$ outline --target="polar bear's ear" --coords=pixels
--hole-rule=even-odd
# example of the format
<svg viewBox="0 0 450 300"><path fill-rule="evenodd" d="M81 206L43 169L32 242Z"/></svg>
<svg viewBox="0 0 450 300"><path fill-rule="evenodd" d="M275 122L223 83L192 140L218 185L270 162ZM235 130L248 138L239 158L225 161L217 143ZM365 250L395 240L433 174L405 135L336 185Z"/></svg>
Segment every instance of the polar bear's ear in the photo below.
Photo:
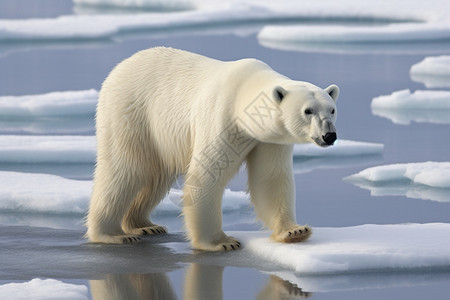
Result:
<svg viewBox="0 0 450 300"><path fill-rule="evenodd" d="M325 90L330 96L333 100L335 103L338 97L340 91L338 86L333 84L326 88Z"/></svg>
<svg viewBox="0 0 450 300"><path fill-rule="evenodd" d="M279 102L281 102L287 93L287 91L283 88L279 86L276 86L273 91L273 97Z"/></svg>

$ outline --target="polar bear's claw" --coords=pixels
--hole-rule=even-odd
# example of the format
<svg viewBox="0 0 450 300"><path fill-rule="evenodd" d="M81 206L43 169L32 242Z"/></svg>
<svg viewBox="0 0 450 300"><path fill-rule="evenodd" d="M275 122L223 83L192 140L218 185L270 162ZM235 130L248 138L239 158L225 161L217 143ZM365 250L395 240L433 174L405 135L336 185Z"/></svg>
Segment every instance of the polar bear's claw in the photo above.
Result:
<svg viewBox="0 0 450 300"><path fill-rule="evenodd" d="M123 237L122 240L124 244L130 243L134 243L139 241L142 240L138 237L134 236L126 236L128 237Z"/></svg>

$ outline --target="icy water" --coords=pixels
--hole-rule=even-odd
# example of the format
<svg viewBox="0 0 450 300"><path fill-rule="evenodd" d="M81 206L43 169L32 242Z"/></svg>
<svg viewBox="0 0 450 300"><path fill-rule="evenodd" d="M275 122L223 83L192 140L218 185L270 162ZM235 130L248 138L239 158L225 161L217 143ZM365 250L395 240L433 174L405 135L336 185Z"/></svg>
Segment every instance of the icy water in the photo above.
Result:
<svg viewBox="0 0 450 300"><path fill-rule="evenodd" d="M0 43L0 96L35 94L57 91L99 89L102 82L114 65L139 50L161 45L180 48L223 60L233 60L248 57L258 58L292 79L308 81L322 87L337 83L341 90L338 102L338 137L342 139L380 143L385 145L383 155L357 157L343 162L336 158L317 163L311 159L294 159L297 198L296 209L298 221L316 227L340 227L367 224L385 224L450 222L450 201L440 202L402 196L371 196L369 192L341 179L371 166L383 164L449 160L450 124L416 123L397 125L388 119L374 116L370 107L372 98L404 89L426 89L423 84L413 82L409 75L410 67L424 58L426 54L403 55L393 54L342 54L286 51L267 48L259 44L254 29L263 24L245 24L238 28L220 28L204 33L200 27L194 30L150 33L141 32L112 41L82 42ZM199 253L191 251L184 242L181 218L156 214L153 220L168 227L171 234L165 237L155 237L135 246L90 245L83 238L82 215L73 214L59 215L5 211L0 213L0 284L26 281L36 278L53 278L65 282L89 286L89 297L96 299L279 299L310 297L314 299L421 299L432 295L433 299L447 299L450 274L445 270L420 270L412 272L375 272L304 277L305 282L329 283L329 289L308 290L268 273L277 270L274 266L258 258L251 258L239 253ZM0 169L24 172L57 174L68 178L90 179L94 165L1 164ZM47 9L17 10L12 1L0 2L0 18L50 17L70 13L72 5L70 1L61 1L59 5L48 5L54 1L40 1ZM251 209L224 215L224 230L258 230L253 213ZM241 172L229 185L234 190L245 190L245 173ZM436 44L436 48L448 49L448 45Z"/></svg>

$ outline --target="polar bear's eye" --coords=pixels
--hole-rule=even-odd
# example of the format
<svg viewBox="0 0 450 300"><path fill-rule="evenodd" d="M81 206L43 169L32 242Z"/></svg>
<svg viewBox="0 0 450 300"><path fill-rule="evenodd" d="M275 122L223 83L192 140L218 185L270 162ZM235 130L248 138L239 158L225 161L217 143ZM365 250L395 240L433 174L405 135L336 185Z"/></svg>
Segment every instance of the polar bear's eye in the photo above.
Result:
<svg viewBox="0 0 450 300"><path fill-rule="evenodd" d="M334 114L335 113L335 109L334 108L331 112L331 114Z"/></svg>
<svg viewBox="0 0 450 300"><path fill-rule="evenodd" d="M312 114L312 110L311 109L307 109L303 112L307 115L308 115Z"/></svg>

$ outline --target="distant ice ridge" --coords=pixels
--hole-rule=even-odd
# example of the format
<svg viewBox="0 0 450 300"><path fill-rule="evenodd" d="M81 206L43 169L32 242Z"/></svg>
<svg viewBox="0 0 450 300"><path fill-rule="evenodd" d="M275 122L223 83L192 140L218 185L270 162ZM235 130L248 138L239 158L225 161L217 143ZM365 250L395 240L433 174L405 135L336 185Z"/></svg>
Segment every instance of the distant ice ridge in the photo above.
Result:
<svg viewBox="0 0 450 300"><path fill-rule="evenodd" d="M44 94L17 96L0 96L0 119L22 118L24 119L44 117L64 117L86 115L94 116L97 103L98 93L94 88L89 90L54 92Z"/></svg>
<svg viewBox="0 0 450 300"><path fill-rule="evenodd" d="M245 248L256 256L273 262L294 271L299 275L306 274L320 274L341 273L363 271L402 270L422 268L450 267L450 239L442 238L450 235L450 224L433 223L431 224L378 225L365 225L341 228L315 228L311 237L306 243L288 244L274 242L269 237L269 233L259 232L235 232L229 233L241 240ZM304 290L318 290L313 287L307 287L300 279L296 284Z"/></svg>
<svg viewBox="0 0 450 300"><path fill-rule="evenodd" d="M59 214L84 214L87 212L92 189L92 181L73 180L53 175L43 174L36 174L0 171L0 210L6 211L50 213ZM177 189L171 189L169 193L157 207L156 212L159 213L177 214L181 211L182 203L182 191ZM223 208L224 212L236 210L249 206L249 197L245 192L237 191L233 191L226 189L224 193Z"/></svg>
<svg viewBox="0 0 450 300"><path fill-rule="evenodd" d="M428 90L424 91L420 90L413 93L408 90L395 91L390 95L380 96L373 99L371 104L372 114L391 119L394 123L407 125L412 121L418 122L441 123L446 124L450 123L450 91L434 91Z"/></svg>
<svg viewBox="0 0 450 300"><path fill-rule="evenodd" d="M419 23L391 27L388 31L391 40L398 38L404 40L403 36L410 40L425 39L440 39L448 37L449 28L445 13L447 7L445 1L433 0L425 2L416 0L382 1L374 3L368 3L355 0L343 0L338 3L330 0L316 1L312 0L300 1L287 1L280 5L276 2L247 0L241 1L201 1L195 0L191 2L196 9L187 11L170 13L149 13L130 15L78 15L64 16L52 19L4 20L0 20L0 40L36 40L101 39L110 38L120 33L131 32L137 30L144 30L178 28L189 26L203 26L205 30L210 24L232 24L237 22L250 23L256 21L287 19L302 19L311 20L336 19L347 20L356 19L412 20ZM126 1L112 0L108 3L121 6L149 5L161 3L163 1ZM358 34L359 38L384 34L385 32L371 33L372 28L366 27L366 34ZM107 1L79 0L86 3L103 5ZM282 33L272 31L271 38ZM329 30L333 31L335 26L326 26ZM261 37L269 38L267 31ZM320 29L316 27L312 27L312 32Z"/></svg>
<svg viewBox="0 0 450 300"><path fill-rule="evenodd" d="M202 9L179 12L112 15L69 15L51 19L0 20L0 40L16 41L25 40L70 40L79 39L83 40L102 39L109 39L119 34L141 30L156 30L187 27L188 26L202 26L206 30L209 24L225 23L230 25L236 22L242 22L262 20L284 16L290 16L285 13L271 11L261 6L256 5L244 5L230 6L217 4L213 6L208 6Z"/></svg>
<svg viewBox="0 0 450 300"><path fill-rule="evenodd" d="M411 67L410 72L411 78L415 81L424 83L426 87L430 88L441 87L450 87L450 56L438 56L434 57L427 57L419 63L415 64Z"/></svg>
<svg viewBox="0 0 450 300"><path fill-rule="evenodd" d="M368 168L356 174L349 176L344 179L362 188L369 189L373 196L398 195L402 195L410 198L414 198L444 202L450 202L450 162L423 162L421 163L412 163L385 165Z"/></svg>
<svg viewBox="0 0 450 300"><path fill-rule="evenodd" d="M35 278L30 281L21 283L11 283L0 285L0 298L2 299L17 300L22 299L45 300L57 300L61 299L68 300L88 300L88 288L84 285L78 285L61 282L62 281L51 279L43 279Z"/></svg>

